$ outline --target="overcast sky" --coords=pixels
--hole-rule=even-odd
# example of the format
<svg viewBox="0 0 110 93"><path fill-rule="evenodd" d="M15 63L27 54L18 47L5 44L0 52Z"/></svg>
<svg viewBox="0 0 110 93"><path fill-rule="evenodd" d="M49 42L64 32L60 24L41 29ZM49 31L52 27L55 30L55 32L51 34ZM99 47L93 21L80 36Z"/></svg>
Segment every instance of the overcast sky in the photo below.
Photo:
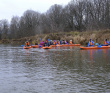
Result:
<svg viewBox="0 0 110 93"><path fill-rule="evenodd" d="M41 13L43 13L47 11L50 7L51 6L55 4L66 5L72 0L0 0L0 20L4 19L8 19L10 21L13 16L19 16L19 17L23 15L23 14L26 10L31 9L35 11L37 11Z"/></svg>

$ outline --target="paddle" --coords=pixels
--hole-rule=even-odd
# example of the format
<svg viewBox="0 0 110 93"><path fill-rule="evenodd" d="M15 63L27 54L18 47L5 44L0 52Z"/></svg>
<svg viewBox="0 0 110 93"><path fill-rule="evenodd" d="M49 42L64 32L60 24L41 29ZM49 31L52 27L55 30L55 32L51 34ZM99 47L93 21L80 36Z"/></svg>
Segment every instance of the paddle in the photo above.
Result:
<svg viewBox="0 0 110 93"><path fill-rule="evenodd" d="M98 46L99 44L98 43L94 44Z"/></svg>
<svg viewBox="0 0 110 93"><path fill-rule="evenodd" d="M39 45L39 48L41 48L41 45Z"/></svg>
<svg viewBox="0 0 110 93"><path fill-rule="evenodd" d="M21 45L22 48L24 45Z"/></svg>
<svg viewBox="0 0 110 93"><path fill-rule="evenodd" d="M100 46L97 42L95 45L99 48L101 48L101 44Z"/></svg>
<svg viewBox="0 0 110 93"><path fill-rule="evenodd" d="M96 46L99 48L101 48L101 45Z"/></svg>

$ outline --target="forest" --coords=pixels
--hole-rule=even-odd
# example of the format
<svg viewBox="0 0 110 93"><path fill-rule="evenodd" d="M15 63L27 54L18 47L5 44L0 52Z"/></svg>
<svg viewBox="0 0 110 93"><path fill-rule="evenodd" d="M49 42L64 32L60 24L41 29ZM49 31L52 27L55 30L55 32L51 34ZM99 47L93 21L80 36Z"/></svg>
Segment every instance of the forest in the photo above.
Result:
<svg viewBox="0 0 110 93"><path fill-rule="evenodd" d="M20 38L33 36L38 34L42 34L55 33L61 32L80 31L78 32L87 31L92 31L97 30L97 31L101 30L110 29L110 0L72 0L66 5L65 6L56 4L51 6L45 13L41 13L33 10L26 10L21 17L17 16L13 16L10 22L9 23L7 19L1 19L0 22L0 39L18 39Z"/></svg>

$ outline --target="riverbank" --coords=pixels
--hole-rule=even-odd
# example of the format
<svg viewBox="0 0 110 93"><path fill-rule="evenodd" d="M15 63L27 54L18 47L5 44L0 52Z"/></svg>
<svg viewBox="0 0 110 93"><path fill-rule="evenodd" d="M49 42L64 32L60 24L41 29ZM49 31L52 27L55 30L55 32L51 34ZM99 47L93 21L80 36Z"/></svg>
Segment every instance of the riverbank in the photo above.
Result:
<svg viewBox="0 0 110 93"><path fill-rule="evenodd" d="M18 45L21 44L25 44L23 43L27 40L30 41L31 44L34 44L35 42L39 43L41 38L42 38L43 42L44 41L48 39L53 40L67 40L68 43L70 41L68 40L73 40L75 44L76 43L80 43L82 45L86 45L88 42L90 38L96 43L98 43L102 44L105 39L109 39L107 40L110 41L110 30L105 30L101 31L93 31L79 32L78 31L72 32L63 32L55 33L45 34L37 35L29 37L26 37L18 39L10 39L12 40L6 39L0 40L0 43L4 44L3 43L18 44Z"/></svg>

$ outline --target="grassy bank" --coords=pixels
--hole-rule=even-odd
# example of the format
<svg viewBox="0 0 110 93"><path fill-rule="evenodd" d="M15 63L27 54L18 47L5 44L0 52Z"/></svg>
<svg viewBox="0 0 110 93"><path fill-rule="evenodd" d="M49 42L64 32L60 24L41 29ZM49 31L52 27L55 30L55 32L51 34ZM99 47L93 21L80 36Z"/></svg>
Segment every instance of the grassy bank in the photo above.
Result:
<svg viewBox="0 0 110 93"><path fill-rule="evenodd" d="M73 31L71 32L62 32L56 33L44 34L28 37L27 37L19 39L14 39L10 40L6 39L0 41L0 43L4 43L19 44L17 45L21 44L25 44L23 43L27 40L29 40L31 44L35 44L33 43L37 42L39 43L40 42L40 38L42 38L43 41L44 39L44 41L48 39L53 40L67 40L68 43L70 39L71 40L72 40L76 43L80 43L82 45L86 45L88 42L90 38L96 43L98 43L102 44L105 39L108 39L110 42L110 30L104 30L102 31L93 31L79 32L78 31L74 32Z"/></svg>

